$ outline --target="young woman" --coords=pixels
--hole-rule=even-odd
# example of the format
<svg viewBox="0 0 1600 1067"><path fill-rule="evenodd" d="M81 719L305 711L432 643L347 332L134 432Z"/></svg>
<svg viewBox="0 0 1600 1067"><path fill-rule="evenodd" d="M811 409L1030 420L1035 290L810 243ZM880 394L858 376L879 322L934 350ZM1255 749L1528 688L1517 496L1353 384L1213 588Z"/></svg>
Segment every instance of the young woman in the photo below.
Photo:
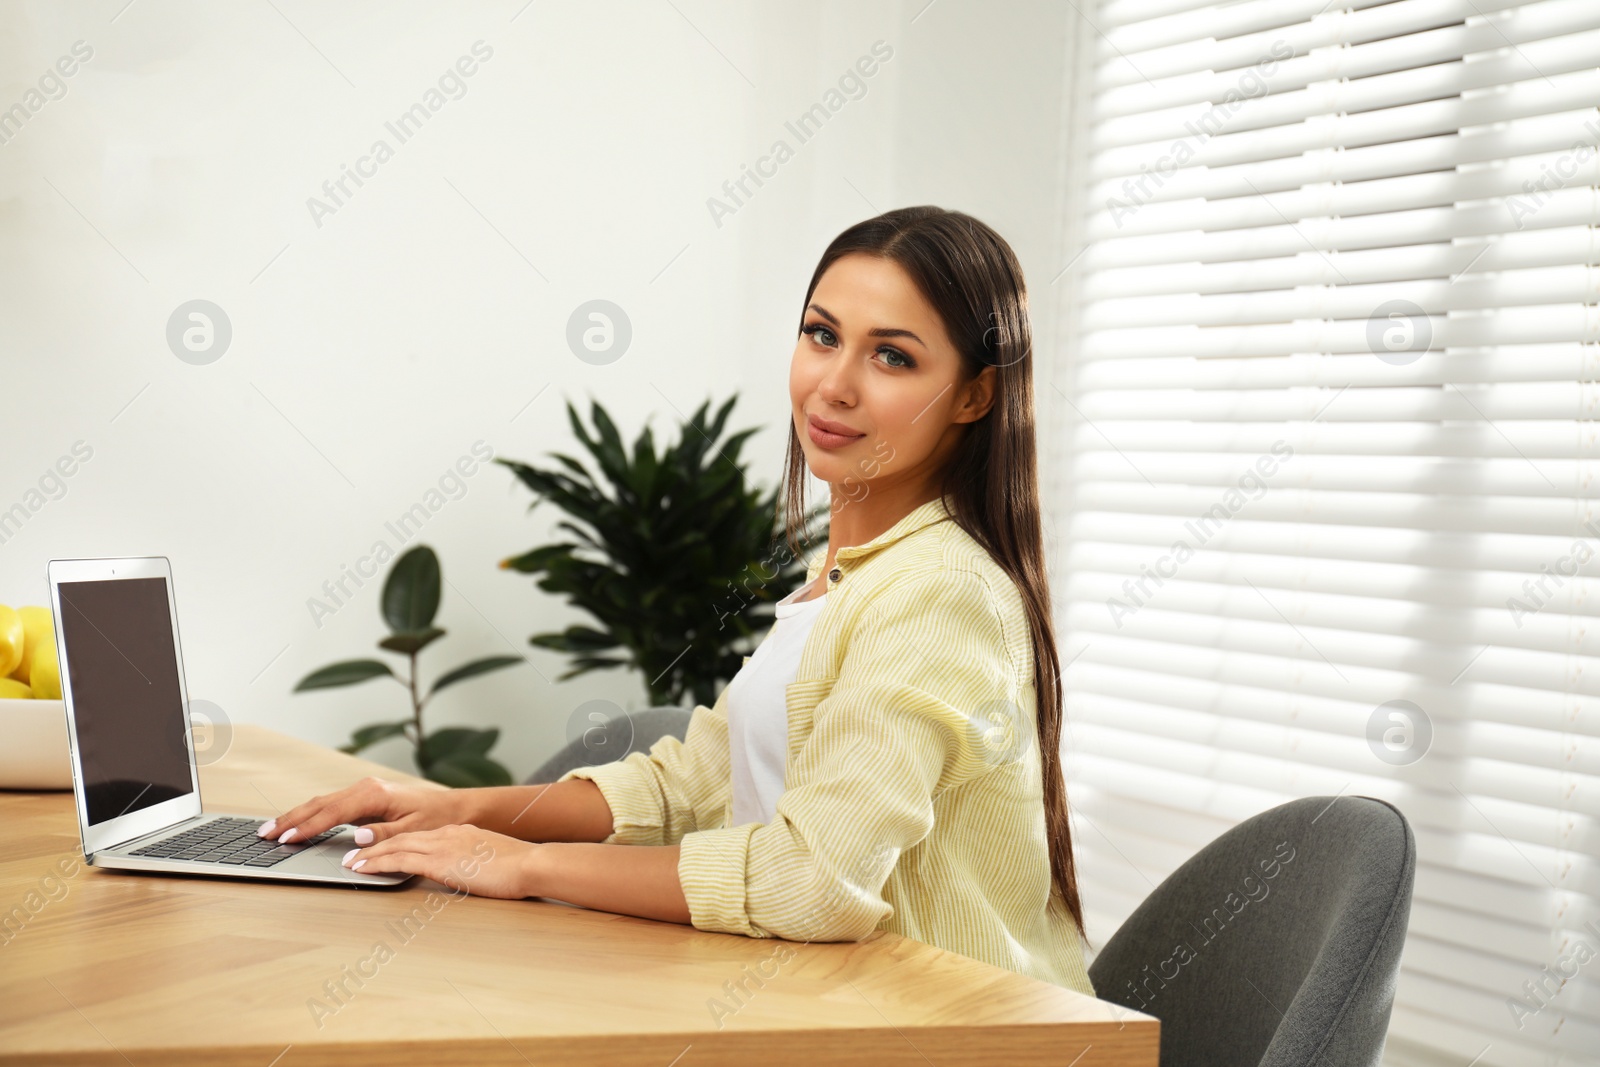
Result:
<svg viewBox="0 0 1600 1067"><path fill-rule="evenodd" d="M291 809L262 826L261 834L301 841L342 822L362 824L346 864L368 872L408 871L493 897L542 897L711 930L800 941L859 940L882 928L1092 995L1082 955L1082 918L1059 754L1062 699L1041 535L1034 431L1031 341L1022 271L1010 247L993 230L968 215L928 206L895 210L847 229L828 247L810 282L790 371L791 424L784 503L794 551L807 469L831 488L827 550L810 561L807 584L780 602L774 627L711 707L696 706L687 733L608 764L571 771L554 784L440 791L370 779Z"/></svg>

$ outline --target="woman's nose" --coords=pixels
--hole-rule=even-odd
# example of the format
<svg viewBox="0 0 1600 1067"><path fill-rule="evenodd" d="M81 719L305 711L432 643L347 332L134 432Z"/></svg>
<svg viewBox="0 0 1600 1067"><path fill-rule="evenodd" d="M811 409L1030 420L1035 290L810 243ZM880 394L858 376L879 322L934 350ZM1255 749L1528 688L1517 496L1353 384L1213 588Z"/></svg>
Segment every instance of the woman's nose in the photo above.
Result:
<svg viewBox="0 0 1600 1067"><path fill-rule="evenodd" d="M829 401L847 402L853 399L855 390L855 370L852 358L847 355L838 355L830 362L817 387L819 395Z"/></svg>

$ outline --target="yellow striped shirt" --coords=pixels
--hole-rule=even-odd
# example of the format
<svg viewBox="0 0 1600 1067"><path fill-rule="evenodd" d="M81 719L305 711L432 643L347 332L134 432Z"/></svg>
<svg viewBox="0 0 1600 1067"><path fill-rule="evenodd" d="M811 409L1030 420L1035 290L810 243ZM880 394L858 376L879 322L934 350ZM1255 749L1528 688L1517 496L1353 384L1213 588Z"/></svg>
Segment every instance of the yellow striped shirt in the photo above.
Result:
<svg viewBox="0 0 1600 1067"><path fill-rule="evenodd" d="M729 826L732 802L726 685L712 707L696 705L684 740L669 736L616 762L570 771L559 780L594 780L614 814L613 844L681 845L678 873L695 928L804 942L858 940L883 929L1093 996L1076 924L1051 888L1036 717L1031 635L1020 594L1011 580L936 497L866 544L839 548L827 586L828 600L807 639L795 681L787 688L788 736L785 783L772 823ZM824 561L820 553L807 570L814 581Z"/></svg>

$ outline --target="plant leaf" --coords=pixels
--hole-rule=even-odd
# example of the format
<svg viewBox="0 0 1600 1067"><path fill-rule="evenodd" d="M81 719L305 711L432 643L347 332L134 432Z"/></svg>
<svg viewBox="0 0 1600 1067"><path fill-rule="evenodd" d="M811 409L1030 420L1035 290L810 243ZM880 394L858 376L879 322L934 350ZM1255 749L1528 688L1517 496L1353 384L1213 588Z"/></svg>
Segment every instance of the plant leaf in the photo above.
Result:
<svg viewBox="0 0 1600 1067"><path fill-rule="evenodd" d="M419 765L426 770L441 760L467 755L484 757L498 739L499 733L498 727L480 730L463 727L446 727L426 736L419 747L417 755Z"/></svg>
<svg viewBox="0 0 1600 1067"><path fill-rule="evenodd" d="M572 457L562 453L553 452L548 454L571 471L575 477L574 481L579 482L592 489L593 483L591 474L579 461Z"/></svg>
<svg viewBox="0 0 1600 1067"><path fill-rule="evenodd" d="M440 600L441 573L438 558L428 545L418 545L403 554L394 562L386 579L382 595L382 613L391 630L398 634L425 630L432 625Z"/></svg>
<svg viewBox="0 0 1600 1067"><path fill-rule="evenodd" d="M301 679L293 691L300 691L350 685L381 676L395 677L388 665L380 661L369 659L360 659L335 663L315 671Z"/></svg>
<svg viewBox="0 0 1600 1067"><path fill-rule="evenodd" d="M576 546L565 542L535 548L519 556L511 557L500 561L499 567L503 569L512 569L525 573L538 573L546 568L550 560L562 556Z"/></svg>
<svg viewBox="0 0 1600 1067"><path fill-rule="evenodd" d="M446 631L437 627L430 627L423 630L394 634L379 641L378 645L382 648L409 655L419 651L438 638L445 635Z"/></svg>
<svg viewBox="0 0 1600 1067"><path fill-rule="evenodd" d="M619 647L622 642L617 634L597 630L591 627L574 625L559 633L539 635L529 641L539 647L550 648L565 652L590 653Z"/></svg>
<svg viewBox="0 0 1600 1067"><path fill-rule="evenodd" d="M603 472L609 477L616 488L631 497L632 489L629 476L627 452L616 427L606 411L597 401L593 401L591 407L591 420L596 428L598 441L593 453Z"/></svg>
<svg viewBox="0 0 1600 1067"><path fill-rule="evenodd" d="M444 687L496 670L524 662L520 656L492 656L469 662L448 672L436 680L429 692L430 697Z"/></svg>
<svg viewBox="0 0 1600 1067"><path fill-rule="evenodd" d="M374 724L353 731L350 743L340 747L340 751L353 754L377 742L392 736L403 735L410 724L408 721Z"/></svg>
<svg viewBox="0 0 1600 1067"><path fill-rule="evenodd" d="M454 788L469 788L513 784L511 775L505 767L493 760L481 755L463 754L442 759L427 768L426 775L429 779Z"/></svg>

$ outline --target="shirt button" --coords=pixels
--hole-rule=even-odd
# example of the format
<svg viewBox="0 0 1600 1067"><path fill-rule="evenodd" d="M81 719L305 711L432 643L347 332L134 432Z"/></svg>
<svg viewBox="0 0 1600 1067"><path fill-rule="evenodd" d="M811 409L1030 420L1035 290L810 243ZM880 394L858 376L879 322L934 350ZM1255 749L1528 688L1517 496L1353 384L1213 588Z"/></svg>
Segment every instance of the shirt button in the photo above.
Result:
<svg viewBox="0 0 1600 1067"><path fill-rule="evenodd" d="M829 573L829 580L835 582L839 581L842 576L839 568L835 567Z"/></svg>

